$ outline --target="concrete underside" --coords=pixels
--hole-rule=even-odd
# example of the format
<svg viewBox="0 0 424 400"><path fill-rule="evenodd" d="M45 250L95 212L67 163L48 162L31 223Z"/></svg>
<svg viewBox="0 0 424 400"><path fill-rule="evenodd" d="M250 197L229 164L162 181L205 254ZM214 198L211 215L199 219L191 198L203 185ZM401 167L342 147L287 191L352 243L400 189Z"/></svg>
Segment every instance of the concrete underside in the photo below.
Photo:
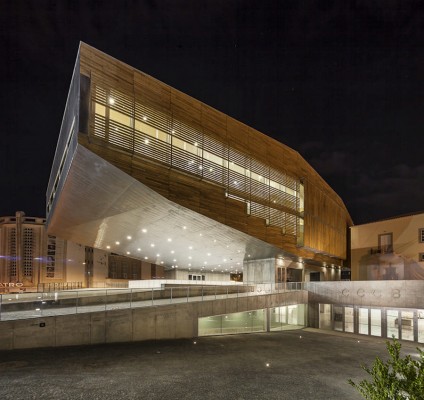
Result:
<svg viewBox="0 0 424 400"><path fill-rule="evenodd" d="M356 382L367 377L360 367L361 362L370 365L376 356L385 358L386 352L383 339L367 337L341 336L304 330L262 334L237 335L199 338L196 344L186 339L168 341L84 346L55 349L31 349L0 353L0 390L3 399L102 399L185 399L189 400L250 399L297 399L327 400L331 399L356 400L363 398L346 382L350 377ZM416 353L415 344L403 342L402 347L404 353Z"/></svg>
<svg viewBox="0 0 424 400"><path fill-rule="evenodd" d="M78 145L62 190L59 194L48 227L49 234L78 243L119 254L142 259L169 267L177 263L180 268L196 267L210 270L219 266L223 269L233 267L240 270L245 259L259 260L287 254L282 250L262 241L186 208L165 198L81 145Z"/></svg>

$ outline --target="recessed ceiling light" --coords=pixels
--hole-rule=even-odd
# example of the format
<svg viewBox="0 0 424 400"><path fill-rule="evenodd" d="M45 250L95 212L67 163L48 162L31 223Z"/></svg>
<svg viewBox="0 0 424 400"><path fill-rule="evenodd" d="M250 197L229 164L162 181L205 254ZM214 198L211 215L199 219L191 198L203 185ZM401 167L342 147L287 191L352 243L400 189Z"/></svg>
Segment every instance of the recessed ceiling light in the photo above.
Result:
<svg viewBox="0 0 424 400"><path fill-rule="evenodd" d="M216 243L216 239L214 239L214 243Z"/></svg>
<svg viewBox="0 0 424 400"><path fill-rule="evenodd" d="M130 240L133 238L131 236L127 236L127 239Z"/></svg>
<svg viewBox="0 0 424 400"><path fill-rule="evenodd" d="M191 250L194 248L191 246L187 247Z"/></svg>
<svg viewBox="0 0 424 400"><path fill-rule="evenodd" d="M130 255L130 252L128 251L125 253L128 255Z"/></svg>
<svg viewBox="0 0 424 400"><path fill-rule="evenodd" d="M153 243L152 242L151 247L155 247L155 244Z"/></svg>
<svg viewBox="0 0 424 400"><path fill-rule="evenodd" d="M202 233L200 233L199 236L202 236Z"/></svg>
<svg viewBox="0 0 424 400"><path fill-rule="evenodd" d="M146 256L143 258L147 260L149 258Z"/></svg>
<svg viewBox="0 0 424 400"><path fill-rule="evenodd" d="M118 241L116 241L115 244L118 245L121 243Z"/></svg>
<svg viewBox="0 0 424 400"><path fill-rule="evenodd" d="M207 263L207 261L204 261L205 266Z"/></svg>
<svg viewBox="0 0 424 400"><path fill-rule="evenodd" d="M184 231L186 229L188 228L185 226L183 226Z"/></svg>
<svg viewBox="0 0 424 400"><path fill-rule="evenodd" d="M171 254L174 254L176 252L173 250L171 250Z"/></svg>
<svg viewBox="0 0 424 400"><path fill-rule="evenodd" d="M168 238L167 240L168 242L172 242L172 238Z"/></svg>
<svg viewBox="0 0 424 400"><path fill-rule="evenodd" d="M191 267L191 263L189 263L188 266Z"/></svg>
<svg viewBox="0 0 424 400"><path fill-rule="evenodd" d="M228 261L226 260L228 259L223 259L224 262Z"/></svg>
<svg viewBox="0 0 424 400"><path fill-rule="evenodd" d="M110 248L109 244L108 246L106 246L107 249L111 249Z"/></svg>
<svg viewBox="0 0 424 400"><path fill-rule="evenodd" d="M141 250L141 248L139 248L136 250L140 252Z"/></svg>
<svg viewBox="0 0 424 400"><path fill-rule="evenodd" d="M161 261L160 264L163 264L165 262Z"/></svg>
<svg viewBox="0 0 424 400"><path fill-rule="evenodd" d="M144 233L147 233L147 229L143 228L145 229L142 229L143 234Z"/></svg>
<svg viewBox="0 0 424 400"><path fill-rule="evenodd" d="M160 257L160 254L156 254L157 257Z"/></svg>
<svg viewBox="0 0 424 400"><path fill-rule="evenodd" d="M211 253L207 253L208 256L211 256Z"/></svg>
<svg viewBox="0 0 424 400"><path fill-rule="evenodd" d="M174 259L173 258L173 262L176 262L178 260Z"/></svg>
<svg viewBox="0 0 424 400"><path fill-rule="evenodd" d="M191 255L190 257L189 255L188 259L192 259Z"/></svg>

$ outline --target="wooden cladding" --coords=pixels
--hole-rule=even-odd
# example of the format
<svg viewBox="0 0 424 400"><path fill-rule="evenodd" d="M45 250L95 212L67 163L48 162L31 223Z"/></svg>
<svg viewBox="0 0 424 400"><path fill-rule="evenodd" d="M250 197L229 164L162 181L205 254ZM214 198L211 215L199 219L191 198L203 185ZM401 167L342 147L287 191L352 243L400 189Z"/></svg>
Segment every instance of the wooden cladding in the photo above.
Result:
<svg viewBox="0 0 424 400"><path fill-rule="evenodd" d="M301 245L318 253L326 253L342 258L346 258L346 227L352 223L343 202L316 172L297 152L236 120L82 43L80 51L82 73L90 77L92 98L89 136L96 140L97 148L104 146L106 154L111 154L106 148L128 153L132 164L122 168L129 171L140 180L170 199L215 219L281 247L288 243L291 251L301 254L303 249L296 248L292 238L301 235ZM243 218L237 213L229 216L218 204L234 204L240 204L236 208L243 211ZM187 184L180 186L171 177L171 170L175 179L178 171L187 174ZM155 178L154 170L147 167L149 162L158 167L167 177ZM205 204L206 200L217 201L217 209ZM188 197L193 196L198 199L192 203ZM137 171L137 162L143 170ZM268 228L273 236L266 235Z"/></svg>

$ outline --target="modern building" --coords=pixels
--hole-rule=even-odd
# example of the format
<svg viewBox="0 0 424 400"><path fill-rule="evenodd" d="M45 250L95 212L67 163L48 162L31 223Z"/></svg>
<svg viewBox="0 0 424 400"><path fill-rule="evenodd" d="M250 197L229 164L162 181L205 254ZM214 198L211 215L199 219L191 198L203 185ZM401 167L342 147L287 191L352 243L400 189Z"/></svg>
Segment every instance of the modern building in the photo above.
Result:
<svg viewBox="0 0 424 400"><path fill-rule="evenodd" d="M54 237L66 242L66 279L80 277L83 288L91 288L101 281L124 280L130 287L118 290L90 290L26 294L25 301L19 295L3 295L0 307L0 349L71 345L194 337L203 335L297 329L304 326L388 338L392 337L424 343L423 250L423 213L355 227L341 199L296 151L169 86L81 42L72 79L47 192L46 249L48 258ZM44 279L59 278L60 269L46 262ZM38 273L8 264L16 279ZM351 238L352 281L346 281L348 247L349 233Z"/></svg>
<svg viewBox="0 0 424 400"><path fill-rule="evenodd" d="M424 280L424 213L421 212L387 219L365 224L352 226L350 230L351 242L351 266L352 280Z"/></svg>
<svg viewBox="0 0 424 400"><path fill-rule="evenodd" d="M16 212L16 216L0 217L0 282L1 280L0 293L5 289L16 287L22 288L30 286L35 286L42 280L42 276L46 277L52 277L62 274L62 265L55 262L55 254L53 254L49 260L48 267L42 268L44 255L47 255L46 249L48 240L45 229L45 218L38 218L28 217L22 212ZM56 247L56 243L54 243L54 252L59 251L60 245Z"/></svg>
<svg viewBox="0 0 424 400"><path fill-rule="evenodd" d="M347 229L353 223L341 199L306 161L294 150L246 125L139 71L81 42L76 61L47 192L47 234L123 256L138 259L164 268L166 278L216 280L222 277L250 282L280 282L310 280L338 280L347 256Z"/></svg>

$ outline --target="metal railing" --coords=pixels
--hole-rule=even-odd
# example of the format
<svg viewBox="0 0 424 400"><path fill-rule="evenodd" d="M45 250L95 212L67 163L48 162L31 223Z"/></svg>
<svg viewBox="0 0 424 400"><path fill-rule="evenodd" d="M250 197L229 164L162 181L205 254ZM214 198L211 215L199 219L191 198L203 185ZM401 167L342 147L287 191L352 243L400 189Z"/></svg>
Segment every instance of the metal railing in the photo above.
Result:
<svg viewBox="0 0 424 400"><path fill-rule="evenodd" d="M236 298L241 297L267 295L296 290L304 290L304 282L274 284L273 283L236 285L232 286L179 286L162 288L142 289L90 289L34 293L14 293L0 295L0 321L14 320L95 312L142 307L147 307L201 301Z"/></svg>

